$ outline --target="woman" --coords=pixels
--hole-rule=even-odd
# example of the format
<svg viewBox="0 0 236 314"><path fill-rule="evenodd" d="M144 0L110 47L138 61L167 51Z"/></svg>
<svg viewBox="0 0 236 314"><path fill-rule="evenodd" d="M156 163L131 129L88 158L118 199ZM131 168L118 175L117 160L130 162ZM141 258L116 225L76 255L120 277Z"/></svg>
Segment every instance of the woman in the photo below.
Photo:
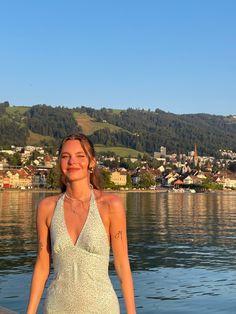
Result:
<svg viewBox="0 0 236 314"><path fill-rule="evenodd" d="M128 257L125 210L119 197L109 193L102 192L100 188L94 148L90 140L82 134L68 136L64 139L59 150L59 157L63 195L47 197L40 202L37 213L38 253L32 279L31 288L27 314L35 314L37 310L50 270L50 258L52 254L55 276L48 290L44 307L44 314L120 314L119 303L109 278L108 271L110 245L113 251L115 268L120 281L126 307L127 314L135 314L134 290Z"/></svg>

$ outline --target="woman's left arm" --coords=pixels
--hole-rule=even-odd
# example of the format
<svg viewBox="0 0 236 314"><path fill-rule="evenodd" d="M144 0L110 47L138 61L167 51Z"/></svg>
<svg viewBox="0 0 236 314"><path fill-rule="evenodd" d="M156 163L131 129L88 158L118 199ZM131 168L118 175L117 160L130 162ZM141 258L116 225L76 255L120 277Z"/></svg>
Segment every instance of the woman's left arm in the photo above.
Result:
<svg viewBox="0 0 236 314"><path fill-rule="evenodd" d="M130 266L128 254L127 236L126 225L126 215L124 207L121 200L118 196L114 195L110 195L110 230L111 244L114 257L114 261L116 272L120 281L120 283L125 302L127 314L136 314L136 310L134 296L134 292L132 276Z"/></svg>

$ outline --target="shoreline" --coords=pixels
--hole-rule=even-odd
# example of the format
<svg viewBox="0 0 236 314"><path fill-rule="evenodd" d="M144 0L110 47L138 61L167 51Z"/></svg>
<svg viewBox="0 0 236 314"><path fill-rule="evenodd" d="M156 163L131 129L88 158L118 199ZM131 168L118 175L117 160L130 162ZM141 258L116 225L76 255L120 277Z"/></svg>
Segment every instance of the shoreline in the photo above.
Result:
<svg viewBox="0 0 236 314"><path fill-rule="evenodd" d="M236 190L209 190L193 193L192 193L187 190L183 192L174 191L170 189L166 188L162 188L160 189L153 190L147 189L129 189L117 190L107 189L103 189L103 191L108 192L121 193L125 192L132 193L168 193L168 192L172 194L196 194L215 193L236 193ZM22 192L41 193L56 193L60 194L61 192L58 188L58 190L38 189L24 189L26 190L17 189L11 188L13 189L2 189L1 188L0 193L9 192Z"/></svg>

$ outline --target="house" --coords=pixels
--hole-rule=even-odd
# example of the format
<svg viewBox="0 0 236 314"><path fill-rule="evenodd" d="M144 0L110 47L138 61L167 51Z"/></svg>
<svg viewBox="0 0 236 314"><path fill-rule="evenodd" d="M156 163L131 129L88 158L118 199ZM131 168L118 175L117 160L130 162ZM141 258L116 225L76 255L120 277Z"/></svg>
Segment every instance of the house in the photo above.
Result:
<svg viewBox="0 0 236 314"><path fill-rule="evenodd" d="M3 188L3 182L4 174L2 170L0 168L0 188Z"/></svg>
<svg viewBox="0 0 236 314"><path fill-rule="evenodd" d="M111 173L111 179L110 179L115 185L124 186L127 184L127 174L122 171L123 172L117 171L115 171Z"/></svg>
<svg viewBox="0 0 236 314"><path fill-rule="evenodd" d="M200 178L197 176L191 176L193 183L191 184L197 185L201 185L204 179Z"/></svg>
<svg viewBox="0 0 236 314"><path fill-rule="evenodd" d="M22 168L23 169L17 170L17 172L19 176L19 187L31 187L32 185L32 176L30 175L29 174L26 170Z"/></svg>
<svg viewBox="0 0 236 314"><path fill-rule="evenodd" d="M3 188L10 188L11 186L10 182L10 178L6 177L3 177Z"/></svg>
<svg viewBox="0 0 236 314"><path fill-rule="evenodd" d="M0 187L7 188L12 188L27 187L31 187L32 185L32 176L28 174L28 172L24 169L22 168L18 170L15 169L4 172L2 171L0 174Z"/></svg>
<svg viewBox="0 0 236 314"><path fill-rule="evenodd" d="M227 179L226 177L222 183L225 188L236 188L236 178L231 177L231 178L228 177Z"/></svg>
<svg viewBox="0 0 236 314"><path fill-rule="evenodd" d="M44 166L47 168L52 168L53 167L52 163L52 159L47 153L44 158Z"/></svg>
<svg viewBox="0 0 236 314"><path fill-rule="evenodd" d="M184 184L187 185L192 185L193 184L193 180L191 176L187 176L183 181Z"/></svg>
<svg viewBox="0 0 236 314"><path fill-rule="evenodd" d="M5 182L5 186L4 186L5 188L7 183L7 187L15 188L19 187L19 174L15 171L17 170L10 170L12 171L7 171L5 174L4 178Z"/></svg>
<svg viewBox="0 0 236 314"><path fill-rule="evenodd" d="M198 178L202 180L206 179L208 177L204 175L206 174L202 173L198 173L197 175L197 179Z"/></svg>
<svg viewBox="0 0 236 314"><path fill-rule="evenodd" d="M131 176L132 184L137 185L140 181L140 177L138 173L133 174Z"/></svg>
<svg viewBox="0 0 236 314"><path fill-rule="evenodd" d="M179 179L177 179L174 183L174 187L177 188L179 188L182 184L183 186L183 181Z"/></svg>

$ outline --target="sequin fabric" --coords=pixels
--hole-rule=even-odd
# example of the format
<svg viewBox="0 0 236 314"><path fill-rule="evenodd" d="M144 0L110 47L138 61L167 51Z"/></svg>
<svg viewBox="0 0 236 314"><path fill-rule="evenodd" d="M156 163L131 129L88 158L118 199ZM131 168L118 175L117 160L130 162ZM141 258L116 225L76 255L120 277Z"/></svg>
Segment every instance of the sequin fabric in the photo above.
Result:
<svg viewBox="0 0 236 314"><path fill-rule="evenodd" d="M44 314L120 314L119 303L108 274L110 248L106 232L96 204L93 189L92 191L89 210L85 223L75 244L72 241L66 227L64 216L64 201L65 193L58 201L52 219L50 230L52 255L54 268L54 278L48 289L44 307Z"/></svg>

